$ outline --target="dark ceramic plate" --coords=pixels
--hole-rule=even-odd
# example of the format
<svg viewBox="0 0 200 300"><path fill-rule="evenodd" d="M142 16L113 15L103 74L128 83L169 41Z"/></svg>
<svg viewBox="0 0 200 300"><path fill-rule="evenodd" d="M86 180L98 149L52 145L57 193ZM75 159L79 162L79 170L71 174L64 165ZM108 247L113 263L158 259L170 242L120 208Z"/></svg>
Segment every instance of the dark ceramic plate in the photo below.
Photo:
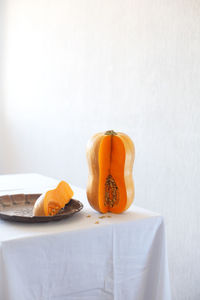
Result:
<svg viewBox="0 0 200 300"><path fill-rule="evenodd" d="M54 216L43 216L39 217L37 216L33 216L33 207L36 200L41 194L17 194L15 195L8 195L0 196L0 218L6 220L10 221L14 221L26 223L36 223L43 222L56 221L64 219L78 212L83 208L83 204L78 200L72 199L70 201L59 213Z"/></svg>

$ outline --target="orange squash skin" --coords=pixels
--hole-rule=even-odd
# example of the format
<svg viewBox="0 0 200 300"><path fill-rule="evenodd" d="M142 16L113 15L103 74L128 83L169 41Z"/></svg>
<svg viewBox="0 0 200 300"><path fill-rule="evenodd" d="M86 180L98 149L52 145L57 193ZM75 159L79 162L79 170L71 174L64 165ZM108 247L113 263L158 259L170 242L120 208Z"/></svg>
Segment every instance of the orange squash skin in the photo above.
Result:
<svg viewBox="0 0 200 300"><path fill-rule="evenodd" d="M135 148L133 143L129 136L123 133L119 132L112 134L113 130L105 133L101 132L94 135L89 141L87 145L87 158L89 170L88 182L86 191L88 200L91 206L96 210L102 213L105 213L109 211L115 213L121 213L130 207L134 199L134 184L132 174L133 165L135 157ZM106 199L106 179L110 173L112 177L115 188L116 201L107 202L108 196ZM111 197L108 199L113 198L112 191L113 187L109 186L108 191L111 191Z"/></svg>

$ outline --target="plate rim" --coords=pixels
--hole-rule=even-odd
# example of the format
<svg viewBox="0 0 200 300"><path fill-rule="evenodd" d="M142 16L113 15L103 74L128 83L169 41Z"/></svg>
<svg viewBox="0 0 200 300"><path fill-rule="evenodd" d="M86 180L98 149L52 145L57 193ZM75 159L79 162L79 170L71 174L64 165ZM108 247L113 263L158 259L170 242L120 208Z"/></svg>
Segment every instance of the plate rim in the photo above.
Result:
<svg viewBox="0 0 200 300"><path fill-rule="evenodd" d="M8 221L24 223L34 223L49 222L62 220L74 215L76 213L83 209L84 206L82 202L79 200L72 198L71 198L69 202L69 204L71 200L79 205L78 206L78 207L73 209L75 210L71 212L69 210L69 213L57 214L53 216L32 216L14 215L16 214L11 215L4 213L3 210L0 210L0 219ZM23 195L24 196L29 195L33 196L33 197L37 195L38 197L42 194L40 193L21 193L19 194L10 194L1 195L0 198L0 204L1 202L1 198L7 196ZM20 206L20 204L16 204L16 206ZM24 206L26 205L26 201L23 205ZM36 199L35 202L37 199L36 197Z"/></svg>

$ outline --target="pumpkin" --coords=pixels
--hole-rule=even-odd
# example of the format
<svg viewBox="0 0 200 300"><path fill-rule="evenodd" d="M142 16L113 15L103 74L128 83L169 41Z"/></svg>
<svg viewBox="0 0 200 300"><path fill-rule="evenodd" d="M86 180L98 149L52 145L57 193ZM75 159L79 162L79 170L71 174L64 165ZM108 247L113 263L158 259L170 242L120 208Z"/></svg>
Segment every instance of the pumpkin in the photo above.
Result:
<svg viewBox="0 0 200 300"><path fill-rule="evenodd" d="M104 133L97 133L90 139L87 145L87 158L89 169L89 174L87 186L87 197L90 205L96 210L102 213L105 213L109 211L115 213L121 213L130 207L134 199L134 184L132 176L132 171L135 155L135 150L134 145L129 136L123 133L111 130Z"/></svg>
<svg viewBox="0 0 200 300"><path fill-rule="evenodd" d="M63 181L61 181L55 189L47 191L47 192L42 194L36 201L33 208L33 215L36 216L52 216L58 213L71 199L73 195L73 192L71 188L67 182Z"/></svg>

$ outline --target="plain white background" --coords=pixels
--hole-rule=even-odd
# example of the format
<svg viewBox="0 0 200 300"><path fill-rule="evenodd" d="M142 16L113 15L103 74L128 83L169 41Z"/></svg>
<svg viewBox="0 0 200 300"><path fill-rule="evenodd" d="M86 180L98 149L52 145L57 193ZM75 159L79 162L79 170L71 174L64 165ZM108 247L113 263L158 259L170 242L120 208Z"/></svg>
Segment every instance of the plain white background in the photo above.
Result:
<svg viewBox="0 0 200 300"><path fill-rule="evenodd" d="M66 180L75 185L85 188L88 172L85 152L87 141L94 133L111 129L127 133L134 141L136 149L136 158L134 168L134 177L136 189L135 204L159 212L164 216L166 225L170 271L173 299L184 300L200 300L199 278L200 274L200 240L199 235L200 221L200 206L199 202L200 188L200 45L200 2L196 0L169 0L163 1L115 0L73 0L34 0L1 0L1 25L0 30L1 59L0 132L1 136L0 155L0 173L35 172Z"/></svg>

